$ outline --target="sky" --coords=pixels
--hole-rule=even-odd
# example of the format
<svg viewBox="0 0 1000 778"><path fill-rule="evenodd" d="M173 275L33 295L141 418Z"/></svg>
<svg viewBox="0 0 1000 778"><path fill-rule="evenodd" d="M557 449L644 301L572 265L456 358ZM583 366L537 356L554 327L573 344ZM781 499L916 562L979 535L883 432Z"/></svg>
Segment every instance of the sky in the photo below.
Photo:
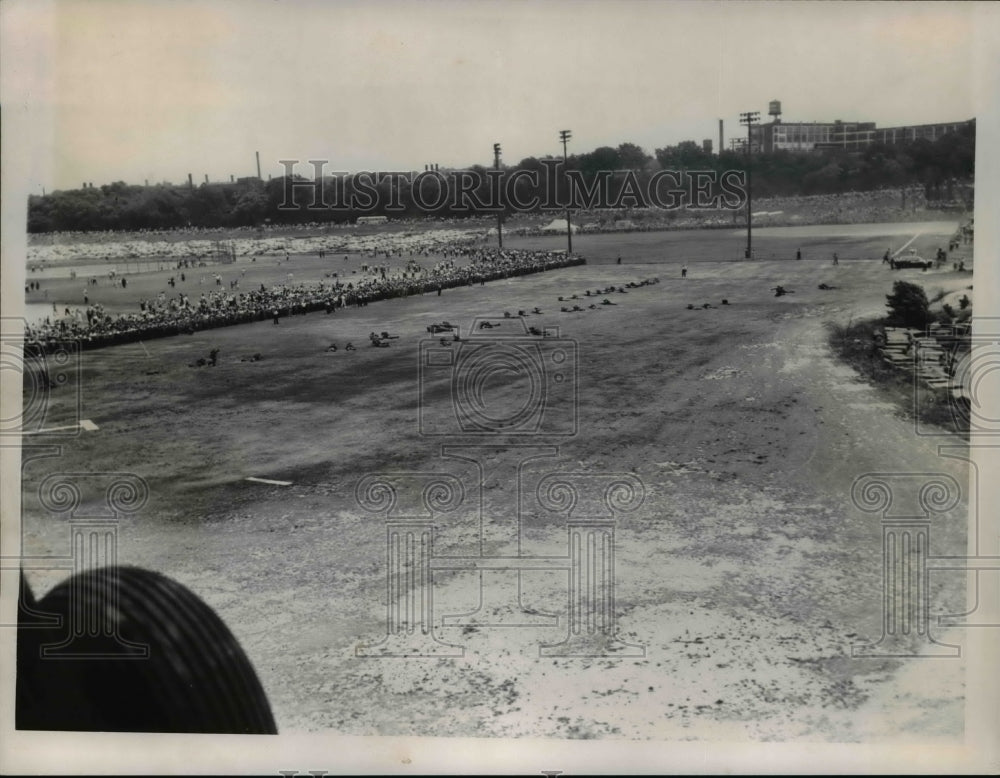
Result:
<svg viewBox="0 0 1000 778"><path fill-rule="evenodd" d="M977 21L975 3L709 2L644 0L448 1L186 0L5 0L0 11L8 51L2 76L5 110L14 94L31 115L33 147L26 181L29 193L118 180L137 182L224 180L256 173L254 151L260 151L263 176L282 174L281 159L324 160L327 171L420 170L430 162L449 168L492 163L492 143L501 142L505 161L561 153L558 131L571 129L570 153L632 141L647 150L706 137L718 146L718 119L725 120L725 142L741 132L738 113L757 109L766 122L769 100L782 100L784 121L865 120L882 126L964 120L975 116L973 43Z"/></svg>

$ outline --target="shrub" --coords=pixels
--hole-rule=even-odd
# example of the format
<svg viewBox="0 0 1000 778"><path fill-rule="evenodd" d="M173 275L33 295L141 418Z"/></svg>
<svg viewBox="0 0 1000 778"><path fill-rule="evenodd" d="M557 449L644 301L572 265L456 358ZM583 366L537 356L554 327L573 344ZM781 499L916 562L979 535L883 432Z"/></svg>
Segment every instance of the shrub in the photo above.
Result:
<svg viewBox="0 0 1000 778"><path fill-rule="evenodd" d="M921 286L905 281L894 281L892 294L887 295L887 306L889 310L889 322L894 325L919 329L923 329L932 319L926 294Z"/></svg>

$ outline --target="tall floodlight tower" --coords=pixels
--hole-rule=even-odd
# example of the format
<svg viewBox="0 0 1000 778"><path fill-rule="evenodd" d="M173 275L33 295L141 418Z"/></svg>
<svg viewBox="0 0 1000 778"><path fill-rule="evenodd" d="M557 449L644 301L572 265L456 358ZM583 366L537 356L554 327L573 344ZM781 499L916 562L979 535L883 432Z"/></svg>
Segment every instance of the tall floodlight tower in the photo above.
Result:
<svg viewBox="0 0 1000 778"><path fill-rule="evenodd" d="M502 250L503 246L502 237L502 210L498 210L497 217L498 249ZM501 143L493 143L494 157L494 162L495 168L498 172L500 169Z"/></svg>
<svg viewBox="0 0 1000 778"><path fill-rule="evenodd" d="M746 165L747 183L747 244L745 252L745 259L752 259L752 218L751 177L752 139L752 127L759 122L760 118L759 112L742 112L740 115L740 123L747 126L748 132L746 149L747 159Z"/></svg>
<svg viewBox="0 0 1000 778"><path fill-rule="evenodd" d="M566 169L568 164L567 147L568 140L571 138L571 130L560 130L560 139L564 148L564 173L568 172ZM567 230L567 255L572 254L572 234L570 216L569 200L567 200L566 214ZM570 190L567 187L567 192Z"/></svg>

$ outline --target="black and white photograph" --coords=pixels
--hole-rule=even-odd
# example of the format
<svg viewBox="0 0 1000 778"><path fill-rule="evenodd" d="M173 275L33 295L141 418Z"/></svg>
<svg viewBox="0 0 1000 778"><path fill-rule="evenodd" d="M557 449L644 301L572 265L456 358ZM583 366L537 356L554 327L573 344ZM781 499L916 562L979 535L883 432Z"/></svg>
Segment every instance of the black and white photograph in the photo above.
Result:
<svg viewBox="0 0 1000 778"><path fill-rule="evenodd" d="M5 0L0 4L3 209L0 332L0 557L0 771L29 774L179 774L992 773L999 771L1000 473L1000 9L973 2L481 0Z"/></svg>

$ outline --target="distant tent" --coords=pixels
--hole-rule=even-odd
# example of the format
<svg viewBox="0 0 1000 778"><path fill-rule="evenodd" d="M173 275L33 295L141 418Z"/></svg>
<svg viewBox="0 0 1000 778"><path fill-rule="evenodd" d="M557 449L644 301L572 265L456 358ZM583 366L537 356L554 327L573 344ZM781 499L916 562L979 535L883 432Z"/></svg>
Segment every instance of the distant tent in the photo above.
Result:
<svg viewBox="0 0 1000 778"><path fill-rule="evenodd" d="M541 231L546 232L566 232L567 226L567 221L564 219L555 219L551 223L540 228ZM578 232L578 225L571 225L571 232Z"/></svg>

